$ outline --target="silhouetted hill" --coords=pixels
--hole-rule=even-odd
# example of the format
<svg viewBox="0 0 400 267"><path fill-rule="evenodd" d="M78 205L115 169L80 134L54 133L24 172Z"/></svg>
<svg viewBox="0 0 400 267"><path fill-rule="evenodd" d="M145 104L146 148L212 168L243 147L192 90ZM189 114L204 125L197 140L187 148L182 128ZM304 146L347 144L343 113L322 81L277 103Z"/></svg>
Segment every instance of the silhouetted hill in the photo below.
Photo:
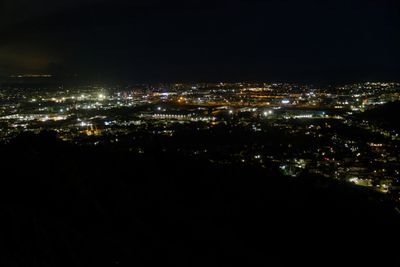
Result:
<svg viewBox="0 0 400 267"><path fill-rule="evenodd" d="M390 102L374 109L369 110L359 115L359 118L364 119L371 120L377 123L381 126L386 129L395 130L399 131L400 129L399 114L400 116L400 101L396 101L394 102Z"/></svg>
<svg viewBox="0 0 400 267"><path fill-rule="evenodd" d="M252 168L244 165L216 165L200 159L184 157L178 154L156 152L149 154L136 154L110 148L79 146L62 142L50 133L38 136L27 134L20 136L7 145L0 148L0 158L2 166L0 190L1 202L0 206L2 226L0 233L2 245L1 266L159 266L168 264L174 266L298 266L337 264L342 265L372 263L395 266L400 262L390 241L396 239L400 220L393 204L382 195L372 191L308 174L295 179L281 176L278 172Z"/></svg>

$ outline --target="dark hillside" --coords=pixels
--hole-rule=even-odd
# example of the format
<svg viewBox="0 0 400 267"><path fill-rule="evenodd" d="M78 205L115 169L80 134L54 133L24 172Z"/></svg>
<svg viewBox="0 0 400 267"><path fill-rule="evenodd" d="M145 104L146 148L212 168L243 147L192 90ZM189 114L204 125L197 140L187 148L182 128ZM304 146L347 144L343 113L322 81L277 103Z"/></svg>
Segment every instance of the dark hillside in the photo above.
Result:
<svg viewBox="0 0 400 267"><path fill-rule="evenodd" d="M400 131L400 101L394 101L396 102L391 102L379 107L367 111L357 116L359 118L373 121L378 124L382 127L389 130L393 130Z"/></svg>
<svg viewBox="0 0 400 267"><path fill-rule="evenodd" d="M327 179L307 175L294 179L282 176L276 172L235 165L218 166L196 158L182 157L178 154L155 153L151 154L135 154L104 148L77 146L62 142L49 134L39 136L21 136L8 145L1 147L2 172L0 190L1 202L0 206L2 229L0 233L2 246L1 266L158 266L162 265L183 266L287 266L341 264L349 263L358 264L375 262L388 266L398 266L398 258L390 248L397 248L388 241L396 237L400 220L393 204L382 195L371 191Z"/></svg>

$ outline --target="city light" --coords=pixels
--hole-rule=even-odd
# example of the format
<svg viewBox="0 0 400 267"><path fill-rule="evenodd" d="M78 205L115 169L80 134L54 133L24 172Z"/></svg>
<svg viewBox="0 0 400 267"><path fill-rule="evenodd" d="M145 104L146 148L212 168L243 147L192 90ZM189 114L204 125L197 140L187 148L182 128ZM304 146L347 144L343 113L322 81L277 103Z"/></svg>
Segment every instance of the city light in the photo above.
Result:
<svg viewBox="0 0 400 267"><path fill-rule="evenodd" d="M397 131L386 129L380 124L358 116L378 108L383 103L390 103L400 99L399 84L358 84L332 90L327 95L323 88L310 90L307 86L293 95L290 84L273 84L253 85L220 83L198 86L179 84L179 89L171 85L158 89L154 86L153 92L146 87L128 91L125 88L121 91L104 88L89 87L60 91L21 91L22 98L16 99L11 97L16 89L0 91L4 100L0 110L0 122L3 126L0 132L0 138L6 140L24 131L36 132L45 129L54 130L66 140L84 140L84 137L109 139L113 142L120 142L127 136L146 133L171 138L180 134L180 130L190 132L215 134L213 129L220 129L224 134L224 140L238 133L247 140L236 150L226 149L228 161L237 160L243 163L264 166L270 161L278 164L284 175L296 177L304 171L350 182L358 185L374 187L380 192L391 193L391 185L399 174L393 162L399 161L398 156L392 148L392 143L400 141L400 136ZM357 136L351 137L346 135L344 129L351 129L356 132L361 129L369 134L366 142L360 142ZM385 180L381 182L377 175L385 172ZM284 149L284 155L271 153ZM189 153L200 155L204 152L197 150ZM368 102L363 98L368 91ZM304 141L308 146L300 146ZM97 147L101 143L95 141Z"/></svg>

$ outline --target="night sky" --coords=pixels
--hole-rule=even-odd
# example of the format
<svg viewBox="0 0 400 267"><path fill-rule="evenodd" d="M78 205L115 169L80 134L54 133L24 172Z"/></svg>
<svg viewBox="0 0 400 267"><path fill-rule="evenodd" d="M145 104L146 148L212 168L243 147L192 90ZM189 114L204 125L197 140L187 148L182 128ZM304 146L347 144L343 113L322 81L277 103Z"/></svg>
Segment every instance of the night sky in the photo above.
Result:
<svg viewBox="0 0 400 267"><path fill-rule="evenodd" d="M63 77L73 76L94 80L150 82L219 81L286 81L309 82L390 81L400 81L400 8L397 0L356 1L350 0L322 1L301 1L201 0L195 1L127 0L0 0L0 76L27 73L51 73Z"/></svg>

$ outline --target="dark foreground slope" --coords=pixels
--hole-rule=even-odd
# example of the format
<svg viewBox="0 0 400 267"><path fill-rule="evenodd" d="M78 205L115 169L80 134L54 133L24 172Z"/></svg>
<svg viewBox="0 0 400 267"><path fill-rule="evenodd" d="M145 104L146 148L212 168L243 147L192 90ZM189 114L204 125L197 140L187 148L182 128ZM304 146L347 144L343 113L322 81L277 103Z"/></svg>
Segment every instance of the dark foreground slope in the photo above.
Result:
<svg viewBox="0 0 400 267"><path fill-rule="evenodd" d="M367 111L356 116L356 118L372 121L380 126L385 129L392 130L400 131L400 122L399 118L400 112L400 101L394 101L378 107Z"/></svg>
<svg viewBox="0 0 400 267"><path fill-rule="evenodd" d="M1 251L0 266L162 266L168 264L175 266L300 266L338 264L345 266L351 264L375 263L379 266L398 266L399 261L396 252L397 233L400 221L393 204L379 194L345 184L308 176L290 179L272 171L267 172L242 166L215 166L197 159L183 158L176 154L155 153L138 155L107 149L76 147L51 139L34 138L17 140L1 149L1 163L0 208L2 225L0 229Z"/></svg>

